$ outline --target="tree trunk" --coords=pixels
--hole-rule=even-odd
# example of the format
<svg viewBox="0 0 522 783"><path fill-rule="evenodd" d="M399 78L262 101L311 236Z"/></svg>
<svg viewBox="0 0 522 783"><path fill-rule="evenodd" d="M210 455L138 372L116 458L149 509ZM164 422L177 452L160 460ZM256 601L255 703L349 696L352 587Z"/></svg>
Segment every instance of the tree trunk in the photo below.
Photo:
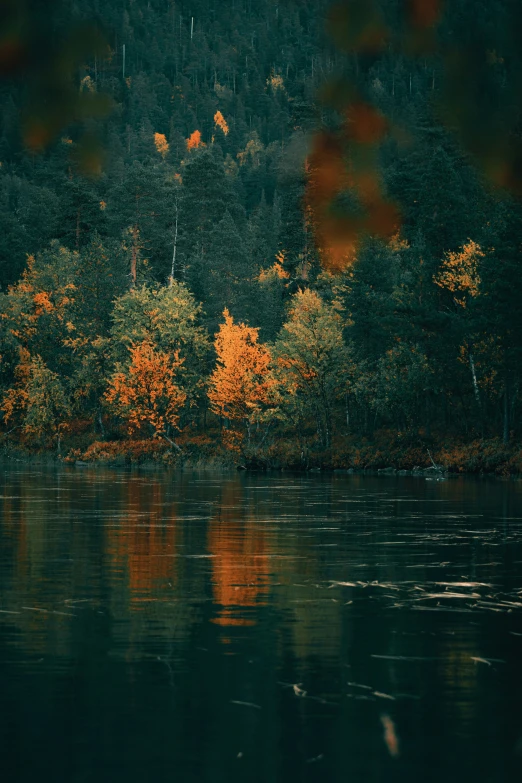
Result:
<svg viewBox="0 0 522 783"><path fill-rule="evenodd" d="M509 425L510 421L509 410L509 398L507 381L506 379L504 390L503 420L503 440L504 444L509 443Z"/></svg>
<svg viewBox="0 0 522 783"><path fill-rule="evenodd" d="M172 264L171 269L171 273L169 281L169 287L172 287L175 278L176 268L177 245L178 239L178 206L176 201L175 206L175 228L173 250Z"/></svg>
<svg viewBox="0 0 522 783"><path fill-rule="evenodd" d="M131 281L131 289L136 288L137 276L137 267L138 245L137 239L138 235L138 228L135 224L131 231L132 235L131 267L130 273Z"/></svg>
<svg viewBox="0 0 522 783"><path fill-rule="evenodd" d="M473 355L469 347L468 348L468 353L471 373L472 375L472 379L475 398L477 403L480 408L481 402L480 393L477 380L474 360Z"/></svg>
<svg viewBox="0 0 522 783"><path fill-rule="evenodd" d="M98 423L100 428L100 432L103 438L105 439L105 429L103 423L102 414L101 410L98 410Z"/></svg>
<svg viewBox="0 0 522 783"><path fill-rule="evenodd" d="M75 242L76 249L78 250L80 245L80 232L81 208L78 208L76 218Z"/></svg>
<svg viewBox="0 0 522 783"><path fill-rule="evenodd" d="M325 406L325 448L329 449L331 445L331 433L332 427L331 416L329 406Z"/></svg>
<svg viewBox="0 0 522 783"><path fill-rule="evenodd" d="M164 433L159 433L161 437L167 441L170 445L178 451L178 453L182 453L182 450L177 443L176 443Z"/></svg>
<svg viewBox="0 0 522 783"><path fill-rule="evenodd" d="M430 402L429 391L425 396L425 427L426 437L431 438L431 427Z"/></svg>

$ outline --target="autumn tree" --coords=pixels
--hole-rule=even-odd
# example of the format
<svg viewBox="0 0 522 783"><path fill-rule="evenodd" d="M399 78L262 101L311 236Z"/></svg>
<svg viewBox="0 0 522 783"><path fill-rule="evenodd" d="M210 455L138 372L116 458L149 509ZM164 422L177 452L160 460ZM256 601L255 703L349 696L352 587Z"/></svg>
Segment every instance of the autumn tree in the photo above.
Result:
<svg viewBox="0 0 522 783"><path fill-rule="evenodd" d="M179 413L186 400L186 395L178 384L179 370L183 363L178 354L168 354L154 348L150 341L145 340L130 347L130 363L128 367L117 372L111 377L106 395L107 402L118 416L125 420L130 432L138 433L144 429L152 436L163 438L179 451L179 447L173 439L173 432L179 429Z"/></svg>
<svg viewBox="0 0 522 783"><path fill-rule="evenodd" d="M77 294L78 261L79 255L53 242L49 249L29 258L23 275L18 283L10 287L4 300L3 325L15 342L34 356L39 355L52 371L70 372L71 353L64 348L65 342L74 330L75 299Z"/></svg>
<svg viewBox="0 0 522 783"><path fill-rule="evenodd" d="M214 123L216 128L220 128L225 137L229 132L229 127L221 111L218 110L214 116Z"/></svg>
<svg viewBox="0 0 522 783"><path fill-rule="evenodd" d="M195 130L186 141L187 151L198 149L205 146L204 142L202 141L201 134L200 130Z"/></svg>
<svg viewBox="0 0 522 783"><path fill-rule="evenodd" d="M228 423L230 429L225 431L225 443L246 453L261 446L268 431L267 425L275 419L277 400L277 383L271 369L271 353L268 347L258 342L258 330L241 323L236 324L226 308L224 312L224 323L220 324L215 343L217 358L217 365L210 378L208 395L212 411ZM254 447L254 428L259 429L260 425L265 425L260 439Z"/></svg>
<svg viewBox="0 0 522 783"><path fill-rule="evenodd" d="M289 319L284 325L276 342L274 352L278 368L278 374L284 394L284 407L288 420L297 428L314 421L321 445L328 449L331 444L333 421L333 412L336 400L343 396L347 387L348 354L343 339L343 325L338 305L325 303L316 292L306 289L298 292L293 298L289 313Z"/></svg>
<svg viewBox="0 0 522 783"><path fill-rule="evenodd" d="M28 350L24 347L18 346L18 359L13 364L11 382L5 390L2 398L1 407L4 423L13 430L22 428L28 405L28 387L30 379L31 369L31 356ZM5 365L4 357L2 357L2 365Z"/></svg>
<svg viewBox="0 0 522 783"><path fill-rule="evenodd" d="M69 401L60 377L49 369L39 356L31 357L23 350L16 374L16 385L6 393L1 405L6 425L19 419L22 432L43 442L56 439L58 452L60 452L61 435L66 421L71 412Z"/></svg>
<svg viewBox="0 0 522 783"><path fill-rule="evenodd" d="M476 402L480 407L481 401L474 352L474 340L473 329L477 327L476 317L474 320L473 306L474 302L480 294L480 264L485 255L480 246L470 239L459 251L446 253L441 264L438 272L434 277L434 283L445 292L449 301L446 306L458 328L460 341L470 368L474 394Z"/></svg>
<svg viewBox="0 0 522 783"><path fill-rule="evenodd" d="M140 286L115 300L112 318L111 343L113 359L122 366L128 363L132 346L145 342L156 350L170 355L177 354L182 362L177 375L177 382L186 394L186 416L190 413L191 407L203 398L209 351L209 342L207 334L200 324L201 308L185 285L174 280L169 287L158 287Z"/></svg>
<svg viewBox="0 0 522 783"><path fill-rule="evenodd" d="M169 151L169 145L165 135L157 132L154 135L154 141L155 147L157 151L162 157L164 160L167 155Z"/></svg>

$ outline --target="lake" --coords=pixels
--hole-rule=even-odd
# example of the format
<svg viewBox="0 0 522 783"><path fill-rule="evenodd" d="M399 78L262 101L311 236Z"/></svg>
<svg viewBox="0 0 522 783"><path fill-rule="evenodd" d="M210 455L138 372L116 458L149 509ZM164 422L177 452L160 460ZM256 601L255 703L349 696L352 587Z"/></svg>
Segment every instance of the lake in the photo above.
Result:
<svg viewBox="0 0 522 783"><path fill-rule="evenodd" d="M41 783L253 782L392 783L520 781L522 773L522 482L458 478L441 481L396 476L178 473L3 466L0 490L0 740L2 781Z"/></svg>

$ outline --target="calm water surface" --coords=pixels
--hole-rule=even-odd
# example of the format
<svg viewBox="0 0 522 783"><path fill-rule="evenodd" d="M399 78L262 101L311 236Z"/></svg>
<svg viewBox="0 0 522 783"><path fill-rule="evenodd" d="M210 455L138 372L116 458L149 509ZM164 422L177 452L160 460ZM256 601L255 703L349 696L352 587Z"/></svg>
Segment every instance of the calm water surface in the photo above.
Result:
<svg viewBox="0 0 522 783"><path fill-rule="evenodd" d="M319 781L341 783L472 781L522 781L522 483L354 476L309 476L130 473L95 470L18 470L4 467L0 487L0 780L62 783L267 782Z"/></svg>

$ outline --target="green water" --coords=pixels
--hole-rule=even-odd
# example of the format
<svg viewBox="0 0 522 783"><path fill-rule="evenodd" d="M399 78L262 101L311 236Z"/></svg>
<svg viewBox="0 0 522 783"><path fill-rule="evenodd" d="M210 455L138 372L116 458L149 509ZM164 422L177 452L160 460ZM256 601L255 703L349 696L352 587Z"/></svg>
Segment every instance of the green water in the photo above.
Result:
<svg viewBox="0 0 522 783"><path fill-rule="evenodd" d="M39 783L112 783L316 781L342 783L466 781L500 783L522 779L522 483L455 479L442 482L390 477L131 473L84 469L55 471L3 468L0 486L0 780Z"/></svg>

